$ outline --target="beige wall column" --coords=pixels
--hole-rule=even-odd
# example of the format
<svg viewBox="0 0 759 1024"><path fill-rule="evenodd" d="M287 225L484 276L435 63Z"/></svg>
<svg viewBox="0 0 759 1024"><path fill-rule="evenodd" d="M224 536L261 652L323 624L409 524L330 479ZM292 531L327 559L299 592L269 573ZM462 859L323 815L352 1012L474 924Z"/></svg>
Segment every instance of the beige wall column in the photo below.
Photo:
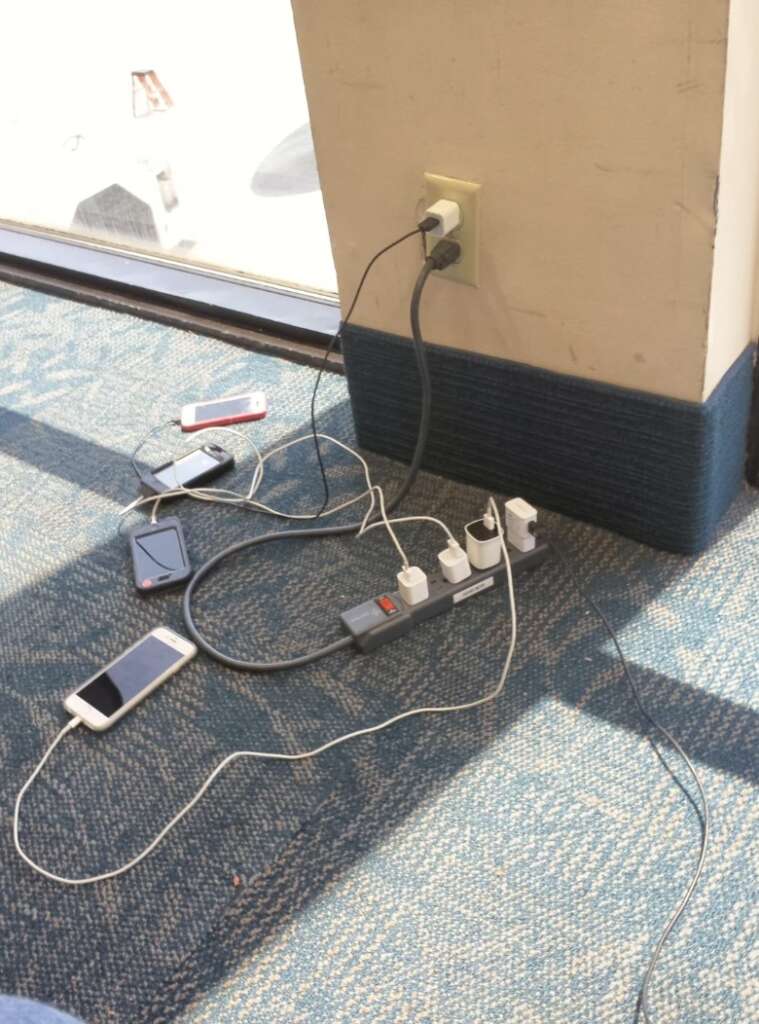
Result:
<svg viewBox="0 0 759 1024"><path fill-rule="evenodd" d="M757 235L759 227L759 60L759 4L754 0L731 0L730 10L718 200L717 204L718 218L715 244L703 398L707 397L751 339L756 339L759 332L759 305Z"/></svg>
<svg viewBox="0 0 759 1024"><path fill-rule="evenodd" d="M481 285L478 289L443 281L431 281L424 325L430 340L587 378L698 401L739 346L746 327L746 283L721 268L712 299L712 328L709 317L715 234L714 202L720 164L729 0L603 0L602 4L564 0L476 0L469 4L439 0L293 0L321 177L342 296L349 298L368 255L414 223L425 170L482 183ZM357 313L358 323L406 335L408 294L419 252L411 242L378 265ZM735 166L720 188L720 218L725 225L725 250L739 234L742 255L753 245L727 192L745 197L751 171L730 156L743 134L730 130L721 155ZM751 0L732 0L746 29L758 18ZM743 77L733 80L734 105L742 109L748 84ZM745 37L733 47L747 66L754 41Z"/></svg>

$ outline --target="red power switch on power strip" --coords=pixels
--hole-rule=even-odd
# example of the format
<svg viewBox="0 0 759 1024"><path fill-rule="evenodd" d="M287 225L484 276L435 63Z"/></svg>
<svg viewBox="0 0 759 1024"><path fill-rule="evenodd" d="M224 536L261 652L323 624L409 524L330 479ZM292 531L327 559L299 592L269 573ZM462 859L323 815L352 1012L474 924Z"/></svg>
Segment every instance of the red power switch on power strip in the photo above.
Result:
<svg viewBox="0 0 759 1024"><path fill-rule="evenodd" d="M392 615L398 613L398 608L389 596L385 595L376 599L377 606L378 605L386 615Z"/></svg>

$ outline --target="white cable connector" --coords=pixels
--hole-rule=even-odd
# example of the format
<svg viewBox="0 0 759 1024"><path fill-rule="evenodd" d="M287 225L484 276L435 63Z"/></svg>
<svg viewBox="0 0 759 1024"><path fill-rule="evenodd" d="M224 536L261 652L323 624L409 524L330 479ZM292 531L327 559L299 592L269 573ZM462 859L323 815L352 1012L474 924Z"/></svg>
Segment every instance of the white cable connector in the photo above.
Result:
<svg viewBox="0 0 759 1024"><path fill-rule="evenodd" d="M397 573L397 578L400 595L405 603L410 606L420 603L429 597L429 587L427 577L423 570L416 566L409 566Z"/></svg>
<svg viewBox="0 0 759 1024"><path fill-rule="evenodd" d="M436 226L432 228L427 232L430 236L441 238L447 236L461 224L461 212L459 204L450 200L440 199L425 210L425 218L430 217L436 218L438 222Z"/></svg>
<svg viewBox="0 0 759 1024"><path fill-rule="evenodd" d="M446 548L438 554L438 560L444 578L451 583L458 583L471 575L471 565L465 552L456 539L449 539Z"/></svg>
<svg viewBox="0 0 759 1024"><path fill-rule="evenodd" d="M537 521L537 510L522 498L515 498L505 502L505 520L508 543L518 550L524 552L533 550L536 545L536 539L533 531L534 525Z"/></svg>

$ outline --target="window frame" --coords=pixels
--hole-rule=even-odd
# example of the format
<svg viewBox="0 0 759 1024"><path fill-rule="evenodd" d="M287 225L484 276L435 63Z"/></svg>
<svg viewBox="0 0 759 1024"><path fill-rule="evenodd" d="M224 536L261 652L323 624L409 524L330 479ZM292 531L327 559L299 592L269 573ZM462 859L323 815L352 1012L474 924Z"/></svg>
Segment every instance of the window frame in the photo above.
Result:
<svg viewBox="0 0 759 1024"><path fill-rule="evenodd" d="M159 308L167 315L174 313L173 322L189 320L187 327L197 330L197 319L230 325L268 337L271 344L274 336L316 349L325 349L340 327L340 308L337 296L309 291L200 264L193 264L162 254L147 253L0 219L0 277L42 288L47 280L52 291L95 302L94 293L100 293L104 304L119 308L119 297L133 306L132 312L150 318L150 311Z"/></svg>

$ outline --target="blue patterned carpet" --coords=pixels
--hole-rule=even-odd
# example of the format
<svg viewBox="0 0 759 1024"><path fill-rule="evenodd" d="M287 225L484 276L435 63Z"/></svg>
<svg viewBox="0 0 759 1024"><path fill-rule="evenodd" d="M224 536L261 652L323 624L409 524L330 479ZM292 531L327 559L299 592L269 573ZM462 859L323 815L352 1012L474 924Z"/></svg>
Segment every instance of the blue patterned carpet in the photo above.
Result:
<svg viewBox="0 0 759 1024"><path fill-rule="evenodd" d="M654 940L694 866L700 833L696 816L648 747L609 643L553 563L516 585L521 635L507 691L497 705L460 715L412 721L297 766L237 763L149 860L124 877L84 890L59 887L28 871L11 847L11 818L16 789L65 719L60 699L104 661L157 623L182 628L178 594L137 598L116 513L135 493L127 456L146 426L169 418L185 400L257 386L267 390L272 414L252 431L264 445L305 431L313 371L164 327L0 284L1 675L0 989L49 1001L93 1024L259 1024L396 1024L615 1024L634 1020L635 993ZM745 1024L759 1018L756 972L757 708L755 690L759 628L759 494L746 490L734 504L712 549L695 559L667 555L553 514L543 520L576 557L619 631L647 699L695 758L712 804L715 831L703 886L665 953L651 993L657 1024ZM25 807L22 833L32 854L59 873L87 874L117 866L145 844L227 752L241 748L297 750L418 703L470 700L492 684L505 652L504 592L483 596L372 656L341 653L310 668L272 677L245 676L199 658L109 733L68 735ZM266 656L299 652L338 632L337 613L386 586L398 567L391 547L377 530L360 542L349 537L244 554L201 592L197 606L212 635L236 652ZM195 565L222 546L270 526L250 514L191 504L179 509ZM294 509L312 507L321 493L313 455L307 446L272 464L262 494ZM425 475L403 509L440 515L457 528L480 512L485 493ZM342 379L330 377L322 393L324 428L350 439L350 408ZM415 525L403 535L424 566L441 546L437 535ZM346 458L329 458L338 493L356 487L358 475ZM376 479L393 484L400 467L372 458Z"/></svg>

